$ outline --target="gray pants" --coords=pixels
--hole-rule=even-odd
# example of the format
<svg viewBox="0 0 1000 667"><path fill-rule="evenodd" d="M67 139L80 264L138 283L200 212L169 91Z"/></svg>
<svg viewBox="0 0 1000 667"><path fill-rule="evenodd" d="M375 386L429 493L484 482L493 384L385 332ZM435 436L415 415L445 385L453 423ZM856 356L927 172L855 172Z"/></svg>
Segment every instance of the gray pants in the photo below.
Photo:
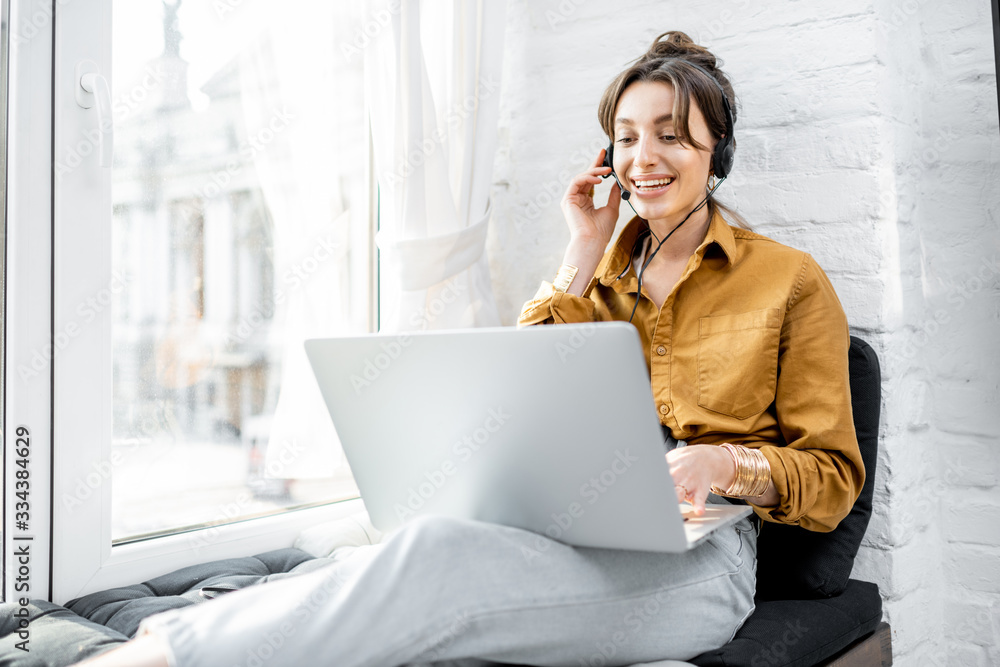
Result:
<svg viewBox="0 0 1000 667"><path fill-rule="evenodd" d="M213 601L152 616L140 627L164 637L172 652L171 667L390 667L428 663L470 666L496 662L544 666L627 665L670 658L683 660L727 643L753 609L757 537L748 519L718 531L695 549L680 554L571 547L527 531L480 522L425 516L406 524L382 543L362 548L343 561L311 573L240 590Z"/></svg>

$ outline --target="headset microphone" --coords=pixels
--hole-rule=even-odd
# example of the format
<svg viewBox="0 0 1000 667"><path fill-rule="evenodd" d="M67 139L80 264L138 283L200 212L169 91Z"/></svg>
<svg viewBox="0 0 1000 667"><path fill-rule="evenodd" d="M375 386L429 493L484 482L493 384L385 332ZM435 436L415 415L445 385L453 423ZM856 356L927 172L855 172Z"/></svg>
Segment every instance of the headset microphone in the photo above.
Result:
<svg viewBox="0 0 1000 667"><path fill-rule="evenodd" d="M628 321L631 323L636 311L641 295L642 278L645 270L663 245L694 213L704 207L714 193L722 183L726 177L722 177L711 189L697 206L661 240L659 240L656 247L640 268L637 275L637 281L636 300ZM650 234L652 234L652 230L646 227ZM637 244L641 234L636 241ZM634 256L634 247L632 253Z"/></svg>
<svg viewBox="0 0 1000 667"><path fill-rule="evenodd" d="M623 187L618 177L613 165L613 155L614 141L612 140L608 146L602 167L606 167L611 169L611 173L603 175L602 178L606 178L611 175L614 178L620 189L622 199L626 201L630 200L631 192Z"/></svg>

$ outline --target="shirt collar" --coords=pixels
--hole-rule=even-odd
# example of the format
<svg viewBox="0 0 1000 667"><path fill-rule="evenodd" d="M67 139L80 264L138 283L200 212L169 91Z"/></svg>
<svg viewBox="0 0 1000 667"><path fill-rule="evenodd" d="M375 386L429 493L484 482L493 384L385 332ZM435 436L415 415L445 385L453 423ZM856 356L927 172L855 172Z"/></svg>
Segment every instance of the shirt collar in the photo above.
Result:
<svg viewBox="0 0 1000 667"><path fill-rule="evenodd" d="M632 262L632 252L639 235L647 230L647 223L636 215L624 227L612 249L607 255L604 270L600 275L600 282L605 285L612 285L616 280L625 278L630 272L634 276L634 270L631 266ZM736 262L736 243L733 231L717 210L712 218L704 240L699 246L699 252L714 244L722 250L729 264Z"/></svg>

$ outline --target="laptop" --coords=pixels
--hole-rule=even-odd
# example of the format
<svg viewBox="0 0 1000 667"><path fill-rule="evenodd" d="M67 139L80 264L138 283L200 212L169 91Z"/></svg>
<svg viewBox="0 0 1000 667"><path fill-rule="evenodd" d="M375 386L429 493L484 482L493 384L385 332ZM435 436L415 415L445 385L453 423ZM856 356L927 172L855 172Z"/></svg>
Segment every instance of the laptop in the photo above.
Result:
<svg viewBox="0 0 1000 667"><path fill-rule="evenodd" d="M306 340L305 349L369 515L375 527L387 532L420 514L433 513L523 528L575 546L674 552L689 550L714 530L752 513L747 505L714 504L699 518L677 502L638 332L630 324L615 322L510 328L490 328Z"/></svg>

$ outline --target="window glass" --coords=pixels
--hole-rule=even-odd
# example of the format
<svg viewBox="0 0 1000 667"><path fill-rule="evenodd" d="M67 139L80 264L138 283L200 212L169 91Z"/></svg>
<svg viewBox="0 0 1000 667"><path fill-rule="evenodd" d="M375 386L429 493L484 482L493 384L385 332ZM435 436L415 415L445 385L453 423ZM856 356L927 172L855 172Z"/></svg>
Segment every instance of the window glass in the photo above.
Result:
<svg viewBox="0 0 1000 667"><path fill-rule="evenodd" d="M112 278L108 303L96 301L86 308L112 307L113 329L113 540L120 541L358 495L301 348L303 337L366 332L371 318L371 227L366 165L368 134L365 122L361 54L353 42L361 32L360 4L309 0L278 3L224 0L204 2L114 0L113 7L113 112L115 123L113 182Z"/></svg>

